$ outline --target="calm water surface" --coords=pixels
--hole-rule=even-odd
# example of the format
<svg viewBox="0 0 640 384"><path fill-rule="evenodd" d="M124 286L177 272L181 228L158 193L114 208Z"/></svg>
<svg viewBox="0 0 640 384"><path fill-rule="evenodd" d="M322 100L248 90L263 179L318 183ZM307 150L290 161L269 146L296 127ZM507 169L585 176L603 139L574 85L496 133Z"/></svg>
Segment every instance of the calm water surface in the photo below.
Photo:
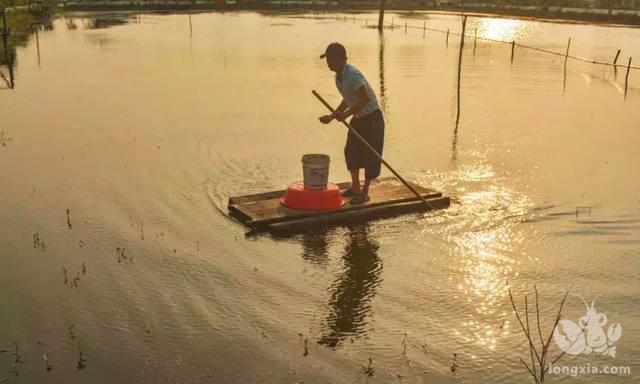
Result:
<svg viewBox="0 0 640 384"><path fill-rule="evenodd" d="M458 36L451 35L448 47L443 33L401 28L379 34L361 21L340 21L319 15L287 16L250 13L207 13L192 15L192 37L187 15L133 14L69 14L16 50L15 90L0 90L0 347L12 350L12 341L19 341L19 381L31 383L201 383L530 382L518 358L528 359L528 351L509 304L506 281L510 283L520 306L537 285L544 333L549 333L562 293L570 291L562 317L576 322L585 312L583 298L624 328L615 358L590 355L564 357L564 364L631 366L631 377L579 377L580 382L634 382L640 367L640 177L640 72L632 71L626 101L624 97L624 71L570 60L564 75L562 58L518 48L511 63L509 45L479 41L473 54L473 39L468 39L463 56L462 109L459 126L455 130L455 97ZM245 229L225 215L229 196L279 189L301 178L301 154L319 152L331 155L331 181L348 180L342 157L345 133L340 124L320 125L316 118L326 112L310 93L314 88L336 106L339 101L332 75L318 56L329 41L344 42L351 62L362 70L378 93L388 122L384 157L408 178L443 191L454 199L448 210L302 234L291 238L245 237ZM572 54L608 61L622 48L620 63L640 55L640 30L470 17L468 29L482 36L563 52L570 36ZM429 16L427 28L460 30L459 17ZM395 16L396 24L423 25L424 15ZM16 358L9 352L0 354L0 380ZM577 382L569 377L554 377L558 382ZM46 372L45 353L54 370ZM364 372L371 363L373 377Z"/></svg>

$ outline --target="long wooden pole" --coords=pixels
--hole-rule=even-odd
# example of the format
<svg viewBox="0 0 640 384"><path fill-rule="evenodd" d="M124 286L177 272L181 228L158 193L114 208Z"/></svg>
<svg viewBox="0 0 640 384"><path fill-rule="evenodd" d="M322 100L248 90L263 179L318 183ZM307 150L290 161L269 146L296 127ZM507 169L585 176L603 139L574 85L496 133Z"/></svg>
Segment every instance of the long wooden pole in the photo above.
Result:
<svg viewBox="0 0 640 384"><path fill-rule="evenodd" d="M345 121L341 121L356 138L357 138L385 165L396 177L399 180L416 196L430 209L434 209L434 207L418 192L401 176L392 168L372 146L348 123ZM313 95L333 113L335 110L314 90L312 90Z"/></svg>

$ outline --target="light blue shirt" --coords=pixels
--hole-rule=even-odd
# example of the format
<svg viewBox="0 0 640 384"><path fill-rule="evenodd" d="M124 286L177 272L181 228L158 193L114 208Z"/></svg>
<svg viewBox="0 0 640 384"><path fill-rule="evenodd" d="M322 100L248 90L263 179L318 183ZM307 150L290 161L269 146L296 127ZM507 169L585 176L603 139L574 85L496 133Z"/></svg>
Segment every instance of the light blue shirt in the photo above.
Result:
<svg viewBox="0 0 640 384"><path fill-rule="evenodd" d="M353 116L358 118L373 112L380 108L375 93L368 82L357 68L350 64L346 63L341 74L336 75L336 85L339 91L349 108L355 106L358 100L356 90L360 88L363 84L365 86L368 96L368 101L364 107Z"/></svg>

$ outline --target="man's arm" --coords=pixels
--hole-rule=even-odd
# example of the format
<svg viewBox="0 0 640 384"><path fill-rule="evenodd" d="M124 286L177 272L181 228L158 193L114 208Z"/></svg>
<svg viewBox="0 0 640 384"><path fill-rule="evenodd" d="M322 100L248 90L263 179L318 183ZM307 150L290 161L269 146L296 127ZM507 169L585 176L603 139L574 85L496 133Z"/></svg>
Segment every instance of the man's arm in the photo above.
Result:
<svg viewBox="0 0 640 384"><path fill-rule="evenodd" d="M336 118L339 118L340 120L344 120L358 112L367 104L369 100L369 96L365 85L363 84L356 90L357 100L356 104L353 107L346 109L339 115L336 114Z"/></svg>
<svg viewBox="0 0 640 384"><path fill-rule="evenodd" d="M331 122L331 121L339 116L344 113L347 108L347 105L344 99L343 99L338 107L331 114L320 117L319 119L323 124L327 124Z"/></svg>
<svg viewBox="0 0 640 384"><path fill-rule="evenodd" d="M340 104L331 115L332 119L337 118L335 117L339 114L337 113L343 113L347 108L348 107L346 101L343 99Z"/></svg>

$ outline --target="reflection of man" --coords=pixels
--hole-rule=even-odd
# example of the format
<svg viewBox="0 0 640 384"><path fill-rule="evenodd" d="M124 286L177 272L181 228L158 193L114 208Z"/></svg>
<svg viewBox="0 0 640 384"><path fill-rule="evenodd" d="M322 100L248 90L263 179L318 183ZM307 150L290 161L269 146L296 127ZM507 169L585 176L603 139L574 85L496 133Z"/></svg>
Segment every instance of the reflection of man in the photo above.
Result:
<svg viewBox="0 0 640 384"><path fill-rule="evenodd" d="M328 329L317 343L334 348L343 340L348 337L358 336L366 333L366 321L371 309L370 303L376 293L377 287L381 284L382 260L378 255L379 243L369 236L367 224L349 227L348 237L343 258L344 264L344 270L337 278L330 289L332 293L329 303L329 309L326 322Z"/></svg>
<svg viewBox="0 0 640 384"><path fill-rule="evenodd" d="M347 62L346 50L340 43L331 43L320 57L325 58L329 69L336 73L336 85L343 98L342 102L332 114L323 116L318 119L326 125L334 119L342 121L353 115L350 125L382 156L384 136L384 119L374 92L370 85L359 70ZM356 136L349 132L344 152L347 167L351 173L352 183L351 187L343 192L343 196L352 196L351 204L362 204L369 200L368 193L370 182L379 176L381 168L381 162ZM364 168L365 180L364 185L360 188L359 171Z"/></svg>

